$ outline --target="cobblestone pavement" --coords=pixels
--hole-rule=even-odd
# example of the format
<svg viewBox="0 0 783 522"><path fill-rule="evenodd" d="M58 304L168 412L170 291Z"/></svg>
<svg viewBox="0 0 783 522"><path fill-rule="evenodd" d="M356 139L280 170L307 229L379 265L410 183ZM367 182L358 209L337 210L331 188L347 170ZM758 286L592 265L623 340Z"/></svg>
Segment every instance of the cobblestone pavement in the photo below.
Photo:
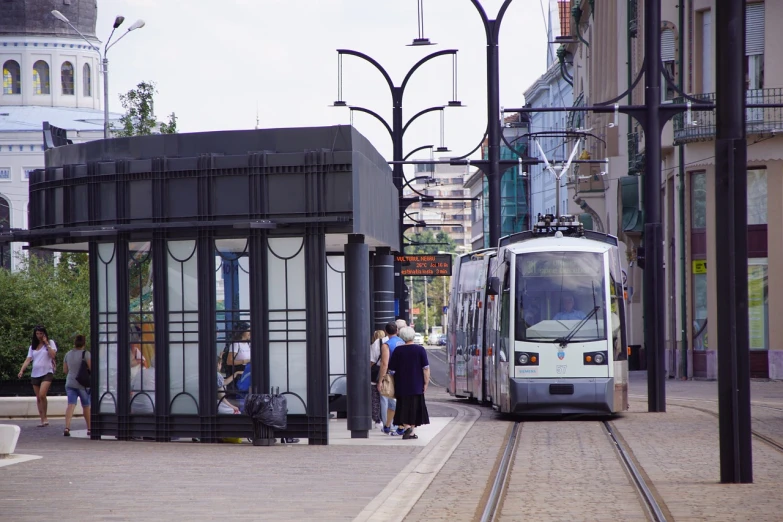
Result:
<svg viewBox="0 0 783 522"><path fill-rule="evenodd" d="M753 440L753 457L754 483L740 485L720 484L718 419L706 413L674 406L669 407L667 413L646 413L646 404L637 406L613 423L652 482L675 520L780 521L783 517L783 476L779 473L783 466L783 454L757 440Z"/></svg>
<svg viewBox="0 0 783 522"><path fill-rule="evenodd" d="M783 381L757 380L751 380L751 403L752 429L763 435L772 439L783 445ZM674 406L686 408L696 408L710 411L717 414L719 410L717 381L682 381L671 379L666 381L667 406ZM630 391L630 402L640 411L646 411L646 399L647 395L646 380L646 372L632 372Z"/></svg>
<svg viewBox="0 0 783 522"><path fill-rule="evenodd" d="M505 521L527 520L546 521L646 521L645 515L635 491L602 424L597 421L530 421L522 424L500 520Z"/></svg>

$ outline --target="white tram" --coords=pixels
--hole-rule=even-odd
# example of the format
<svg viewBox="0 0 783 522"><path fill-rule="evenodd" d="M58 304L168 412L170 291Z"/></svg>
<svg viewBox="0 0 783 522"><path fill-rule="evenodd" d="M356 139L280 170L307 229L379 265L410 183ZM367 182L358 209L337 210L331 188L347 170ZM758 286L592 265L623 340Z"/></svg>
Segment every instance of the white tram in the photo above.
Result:
<svg viewBox="0 0 783 522"><path fill-rule="evenodd" d="M628 410L628 368L625 331L623 288L617 237L585 230L572 216L563 216L558 220L548 215L540 218L535 229L502 238L497 249L486 249L459 256L453 270L448 329L449 393L454 396L473 399L485 403L502 412L530 415L606 414Z"/></svg>

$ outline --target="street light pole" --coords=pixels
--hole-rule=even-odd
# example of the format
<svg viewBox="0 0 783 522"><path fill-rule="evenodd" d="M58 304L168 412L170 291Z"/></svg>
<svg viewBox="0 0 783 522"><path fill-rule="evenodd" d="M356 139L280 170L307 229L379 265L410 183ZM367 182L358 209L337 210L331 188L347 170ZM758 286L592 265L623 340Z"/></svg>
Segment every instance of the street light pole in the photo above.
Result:
<svg viewBox="0 0 783 522"><path fill-rule="evenodd" d="M145 22L140 19L130 26L125 33L121 36L112 44L111 39L115 31L124 21L124 16L117 16L113 24L113 28L107 41L103 52L96 46L82 33L58 10L52 10L51 13L54 17L70 26L80 37L86 41L90 48L98 53L101 61L103 79L104 117L104 139L110 138L109 109L108 70L108 60L107 56L108 50L130 32L145 26Z"/></svg>
<svg viewBox="0 0 783 522"><path fill-rule="evenodd" d="M456 55L457 51L453 49L438 51L430 54L421 59L408 71L400 85L395 85L387 71L375 60L366 54L348 49L336 49L339 56L348 55L363 59L375 67L383 76L386 81L391 93L393 105L393 113L391 126L377 113L366 108L348 106L344 100L340 99L335 102L333 106L347 107L371 115L381 122L389 133L393 144L393 182L398 191L399 207L398 213L400 253L404 252L404 229L402 225L406 208L411 202L403 198L404 176L402 162L404 161L403 142L404 135L412 122L427 113L438 110L443 110L444 106L430 107L419 112L410 119L407 123L403 123L403 113L402 106L405 89L410 79L417 69L430 60L440 56L449 55ZM404 279L395 272L395 297L398 302L398 316L409 317L410 303L410 297L405 297L403 292L404 284ZM342 88L341 80L342 74L340 69L338 76L340 82L338 92L341 98ZM452 101L448 106L459 106L458 102Z"/></svg>

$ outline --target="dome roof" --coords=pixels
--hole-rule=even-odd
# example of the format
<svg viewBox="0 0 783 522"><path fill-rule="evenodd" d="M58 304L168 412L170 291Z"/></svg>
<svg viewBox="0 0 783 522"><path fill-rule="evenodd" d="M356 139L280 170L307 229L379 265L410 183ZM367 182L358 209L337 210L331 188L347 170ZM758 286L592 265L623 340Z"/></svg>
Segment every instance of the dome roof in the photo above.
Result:
<svg viewBox="0 0 783 522"><path fill-rule="evenodd" d="M86 36L95 38L95 34L97 11L97 0L1 0L0 5L0 37L12 35L63 36L79 36L67 24L58 20L51 14L52 10L56 9L66 16L75 27Z"/></svg>

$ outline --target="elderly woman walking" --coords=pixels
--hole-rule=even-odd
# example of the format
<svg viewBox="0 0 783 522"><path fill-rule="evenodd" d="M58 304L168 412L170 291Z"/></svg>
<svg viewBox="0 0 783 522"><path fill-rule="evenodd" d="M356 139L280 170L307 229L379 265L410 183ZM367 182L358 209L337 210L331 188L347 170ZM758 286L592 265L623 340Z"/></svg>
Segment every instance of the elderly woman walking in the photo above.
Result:
<svg viewBox="0 0 783 522"><path fill-rule="evenodd" d="M413 430L417 427L429 423L429 418L424 396L430 380L430 372L428 358L426 351L422 346L412 343L416 332L410 327L403 327L398 334L404 343L398 346L392 355L389 365L390 372L394 372L394 384L397 403L394 419L395 424L405 429L402 439L418 439Z"/></svg>

